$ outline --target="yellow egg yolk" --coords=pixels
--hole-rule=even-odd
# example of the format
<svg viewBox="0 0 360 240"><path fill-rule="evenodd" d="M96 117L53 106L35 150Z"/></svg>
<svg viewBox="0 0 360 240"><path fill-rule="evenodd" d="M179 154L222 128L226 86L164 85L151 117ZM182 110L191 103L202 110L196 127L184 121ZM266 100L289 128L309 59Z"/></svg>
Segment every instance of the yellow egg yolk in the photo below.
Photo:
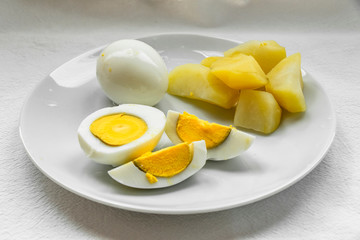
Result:
<svg viewBox="0 0 360 240"><path fill-rule="evenodd" d="M218 124L214 123L210 123L204 120L202 120L193 115L192 115L185 112L179 115L176 128L177 133L180 139L185 142L190 142L202 140L205 140L207 149L211 149L221 144L227 138L231 131L232 126L225 126Z"/></svg>
<svg viewBox="0 0 360 240"><path fill-rule="evenodd" d="M193 149L192 144L182 143L177 145L162 149L158 151L154 152L149 152L144 154L133 161L134 164L141 170L146 173L146 176L149 182L152 183L157 182L156 177L170 177L175 175L181 172L191 163L193 154Z"/></svg>
<svg viewBox="0 0 360 240"><path fill-rule="evenodd" d="M148 129L147 125L144 120L138 117L122 113L114 114L101 117L94 121L90 126L90 130L95 137L99 138L103 142L111 146L121 146L131 142L141 137Z"/></svg>
<svg viewBox="0 0 360 240"><path fill-rule="evenodd" d="M145 177L146 175L146 177L150 184L151 183L152 184L157 182L158 180L156 177L149 173L146 173Z"/></svg>

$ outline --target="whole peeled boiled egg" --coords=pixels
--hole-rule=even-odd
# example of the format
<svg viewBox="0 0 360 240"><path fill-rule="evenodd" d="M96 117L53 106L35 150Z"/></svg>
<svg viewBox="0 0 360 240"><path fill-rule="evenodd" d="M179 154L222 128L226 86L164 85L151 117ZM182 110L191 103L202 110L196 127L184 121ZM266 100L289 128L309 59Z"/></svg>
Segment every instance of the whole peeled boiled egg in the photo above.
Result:
<svg viewBox="0 0 360 240"><path fill-rule="evenodd" d="M136 158L146 152L152 151L159 141L164 131L166 119L164 113L154 107L136 104L123 104L118 106L103 108L91 114L84 119L79 126L78 131L78 139L81 147L88 157L98 163L118 166Z"/></svg>
<svg viewBox="0 0 360 240"><path fill-rule="evenodd" d="M158 103L166 93L168 86L168 73L166 65L162 58L154 48L147 44L141 41L132 39L124 39L112 43L105 48L100 54L97 61L96 72L97 78L100 85L107 97L117 104L131 103L138 104L142 104L152 106Z"/></svg>
<svg viewBox="0 0 360 240"><path fill-rule="evenodd" d="M226 126L215 123L210 123L186 112L180 113L175 111L169 110L167 114L166 126L165 127L165 132L171 141L175 144L194 141L205 140L207 149L207 158L211 160L225 160L236 157L249 148L252 144L255 138L255 137L239 130L231 126Z"/></svg>
<svg viewBox="0 0 360 240"><path fill-rule="evenodd" d="M179 183L190 177L196 173L205 165L207 153L205 142L203 140L190 143L181 143L174 146L167 147L155 152L148 152L130 162L108 171L108 173L113 179L122 184L131 187L144 189L168 187Z"/></svg>

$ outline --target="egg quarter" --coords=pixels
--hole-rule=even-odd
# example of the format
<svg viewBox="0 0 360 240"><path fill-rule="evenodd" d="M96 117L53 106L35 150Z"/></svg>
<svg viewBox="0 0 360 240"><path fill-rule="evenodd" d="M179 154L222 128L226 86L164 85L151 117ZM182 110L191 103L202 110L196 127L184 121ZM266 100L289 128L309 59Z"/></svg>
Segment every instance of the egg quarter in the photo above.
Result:
<svg viewBox="0 0 360 240"><path fill-rule="evenodd" d="M230 159L235 157L239 155L248 149L253 143L255 139L255 136L248 134L233 127L230 127L230 132L228 136L218 145L212 148L207 148L207 158L210 160L214 160L218 161ZM178 120L181 113L175 111L169 110L167 113L167 118L165 126L165 132L171 141L175 144L178 144L184 141L179 136L177 129ZM211 128L209 132L211 134ZM200 119L199 119L201 121L205 121Z"/></svg>
<svg viewBox="0 0 360 240"><path fill-rule="evenodd" d="M140 168L132 161L108 171L108 174L116 181L124 185L135 188L144 189L154 189L167 187L172 186L181 182L189 178L195 174L205 166L207 153L205 142L204 140L190 143L179 143L188 145L192 152L191 159L190 163L181 171L171 176L164 177L158 176L155 174L147 172ZM158 151L165 151L171 147L169 147ZM176 147L178 145L172 146L172 147ZM162 165L161 167L167 167Z"/></svg>

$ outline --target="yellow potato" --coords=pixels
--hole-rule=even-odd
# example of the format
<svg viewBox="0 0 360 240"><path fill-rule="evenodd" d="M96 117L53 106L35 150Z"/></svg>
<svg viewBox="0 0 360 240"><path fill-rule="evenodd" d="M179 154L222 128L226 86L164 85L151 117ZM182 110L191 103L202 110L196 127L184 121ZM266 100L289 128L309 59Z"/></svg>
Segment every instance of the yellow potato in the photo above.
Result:
<svg viewBox="0 0 360 240"><path fill-rule="evenodd" d="M281 46L275 41L271 40L265 41L251 40L239 45L224 52L224 56L228 57L232 57L240 54L244 54L253 56L259 64L264 72L267 73L279 62L286 57L286 52L285 48Z"/></svg>
<svg viewBox="0 0 360 240"><path fill-rule="evenodd" d="M265 85L268 81L266 76L257 62L253 57L249 55L240 54L235 57L224 57L214 62L211 66L211 73L212 73L225 83L225 84L234 89L254 89L259 88Z"/></svg>
<svg viewBox="0 0 360 240"><path fill-rule="evenodd" d="M268 74L269 83L266 86L266 91L272 93L279 104L283 108L290 112L304 112L306 109L306 105L304 95L302 90L303 82L301 72L301 57L300 53L296 53L284 59L273 68Z"/></svg>
<svg viewBox="0 0 360 240"><path fill-rule="evenodd" d="M201 62L201 64L207 67L211 67L212 63L213 63L223 57L219 56L209 56L211 57L204 58Z"/></svg>
<svg viewBox="0 0 360 240"><path fill-rule="evenodd" d="M211 73L209 68L204 66L200 64L184 64L186 65L181 65L172 70L169 74L169 80L168 93L174 95L195 99L204 101L210 103L214 104L227 109L231 108L235 106L238 99L239 93L237 90L232 89L226 85L220 80Z"/></svg>
<svg viewBox="0 0 360 240"><path fill-rule="evenodd" d="M234 125L240 127L251 129L267 134L271 133L277 129L280 123L282 111L280 107L275 99L272 94L264 91L254 90L241 90L239 100L236 108L234 120Z"/></svg>

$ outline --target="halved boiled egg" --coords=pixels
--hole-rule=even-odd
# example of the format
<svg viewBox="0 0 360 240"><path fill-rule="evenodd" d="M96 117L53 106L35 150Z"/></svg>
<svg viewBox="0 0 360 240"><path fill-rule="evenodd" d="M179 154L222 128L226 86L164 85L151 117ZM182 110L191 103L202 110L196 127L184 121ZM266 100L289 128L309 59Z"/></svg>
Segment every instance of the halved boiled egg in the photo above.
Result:
<svg viewBox="0 0 360 240"><path fill-rule="evenodd" d="M181 182L190 177L200 170L205 165L207 153L205 141L202 140L190 143L181 143L177 145L165 148L155 152L149 152L144 154L130 162L109 171L107 172L113 179L122 184L130 187L146 189L147 188L161 188L171 186Z"/></svg>
<svg viewBox="0 0 360 240"><path fill-rule="evenodd" d="M109 107L101 109L87 116L81 123L78 129L78 139L81 147L88 157L99 163L118 166L136 158L146 152L152 151L159 141L164 131L166 119L163 112L153 107L135 104L125 104L114 107Z"/></svg>
<svg viewBox="0 0 360 240"><path fill-rule="evenodd" d="M165 127L165 132L171 141L175 144L194 141L205 140L207 149L207 158L211 160L226 160L235 157L239 155L250 147L254 141L255 137L230 126L226 126L215 123L210 123L195 116L185 112L183 114L170 110L169 110L167 114L166 126Z"/></svg>

